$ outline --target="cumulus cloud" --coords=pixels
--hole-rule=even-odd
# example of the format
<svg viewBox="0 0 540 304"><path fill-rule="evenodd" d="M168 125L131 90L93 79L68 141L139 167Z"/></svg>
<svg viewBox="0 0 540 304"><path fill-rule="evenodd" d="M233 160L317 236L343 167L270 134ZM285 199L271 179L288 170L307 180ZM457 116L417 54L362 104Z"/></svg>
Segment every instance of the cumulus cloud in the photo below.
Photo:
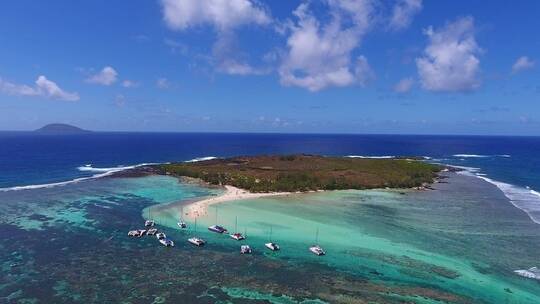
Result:
<svg viewBox="0 0 540 304"><path fill-rule="evenodd" d="M331 86L342 87L355 84L364 85L369 79L373 78L373 73L365 56L360 56L353 61L352 53L360 44L372 21L373 6L370 0L353 1L349 0L328 0L329 21L323 23L312 14L309 8L309 3L303 3L293 12L297 22L290 24L288 29L289 35L287 39L287 53L284 57L279 70L281 84L288 86L298 86L314 92Z"/></svg>
<svg viewBox="0 0 540 304"><path fill-rule="evenodd" d="M117 71L113 68L109 66L106 66L99 72L93 75L86 79L86 82L94 84L104 85L107 86L111 85L117 81L117 77L118 75Z"/></svg>
<svg viewBox="0 0 540 304"><path fill-rule="evenodd" d="M183 31L189 28L198 26L207 25L211 26L216 30L218 37L213 47L212 52L213 57L211 63L215 65L218 71L228 74L237 75L263 74L264 73L261 69L255 68L248 64L244 58L240 58L242 53L236 46L236 41L235 28L252 24L259 25L266 25L272 22L272 20L266 9L257 1L249 0L161 0L164 21L170 29Z"/></svg>
<svg viewBox="0 0 540 304"><path fill-rule="evenodd" d="M249 0L161 0L163 12L164 20L168 27L175 30L184 30L190 27L206 24L210 24L221 30L227 30L241 25L253 23L258 24L268 24L271 20L263 7L256 2Z"/></svg>
<svg viewBox="0 0 540 304"><path fill-rule="evenodd" d="M409 92L412 88L414 84L414 79L413 79L409 77L408 78L404 78L394 85L394 91L398 93L405 93Z"/></svg>
<svg viewBox="0 0 540 304"><path fill-rule="evenodd" d="M408 27L411 23L414 16L421 11L422 7L422 0L398 0L393 9L392 14L389 25L390 29L395 30L400 30Z"/></svg>
<svg viewBox="0 0 540 304"><path fill-rule="evenodd" d="M443 28L437 29L430 27L423 32L428 38L429 42L422 57L416 59L416 63L421 83L423 88L432 91L450 92L461 91L470 91L480 87L480 81L478 77L480 69L480 61L478 56L482 51L475 39L475 32L474 21L472 17L462 17L451 23L446 24Z"/></svg>
<svg viewBox="0 0 540 304"><path fill-rule="evenodd" d="M534 67L536 63L532 60L526 56L520 56L513 65L512 68L512 73L516 73L530 69Z"/></svg>
<svg viewBox="0 0 540 304"><path fill-rule="evenodd" d="M12 83L4 80L0 78L0 91L4 93L9 95L20 96L41 96L54 99L68 101L76 101L80 99L79 95L77 93L73 93L67 92L63 90L54 82L48 79L44 76L40 75L35 82L35 86L31 86Z"/></svg>

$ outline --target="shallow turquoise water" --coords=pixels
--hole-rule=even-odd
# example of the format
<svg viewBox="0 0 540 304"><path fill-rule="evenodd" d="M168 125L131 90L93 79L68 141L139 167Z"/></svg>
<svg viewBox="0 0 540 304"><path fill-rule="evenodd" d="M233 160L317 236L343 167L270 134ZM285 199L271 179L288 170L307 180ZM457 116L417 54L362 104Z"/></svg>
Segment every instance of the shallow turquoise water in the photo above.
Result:
<svg viewBox="0 0 540 304"><path fill-rule="evenodd" d="M243 233L245 228L249 237L248 243L258 251L264 251L263 243L267 241L272 227L272 239L281 245L282 251L271 256L280 259L285 259L291 263L316 262L378 281L399 284L435 285L443 289L483 301L501 303L540 303L540 288L539 283L514 276L512 270L529 267L537 262L540 245L540 226L533 224L524 213L512 206L496 188L471 177L454 176L449 184L437 184L437 191L341 191L255 199L224 203L211 207L208 216L199 219L199 235L205 236L212 242L219 242L231 247L234 242L225 236L215 236L204 231L205 227L215 223L215 212L218 207L218 222L233 230L236 217L238 217L238 230ZM159 217L163 223L174 229L175 221L170 215L178 214L178 206L171 205L166 209L161 209ZM317 257L308 253L307 248L314 243L316 229L320 229L319 242L329 254L324 257Z"/></svg>
<svg viewBox="0 0 540 304"><path fill-rule="evenodd" d="M252 257L238 255L240 242L207 231L206 227L215 223L215 210L212 206L207 217L199 218L197 232L190 221L188 231L180 231L176 224L182 206L192 200L219 194L222 190L181 183L175 178L160 176L137 178L107 178L47 189L0 193L0 254L5 257L0 266L4 275L0 280L0 300L9 303L35 302L40 303L106 302L147 303L247 303L259 301L274 303L370 302L375 303L399 303L406 301L417 303L539 303L540 283L515 276L512 270L530 267L537 263L540 250L540 228L521 211L513 207L495 187L476 178L457 175L437 185L435 191L340 191L227 202L218 205L218 223L232 230L237 216L239 232L247 231L248 241L255 251ZM128 229L141 228L144 218L155 218L160 229L176 242L176 247L167 249L160 246L154 238L131 239L126 236ZM315 242L315 230L319 228L319 243L329 253L323 257L313 256L307 248ZM193 249L185 240L194 233L208 240L208 246ZM268 253L262 245L269 239L272 226L272 239L281 245L282 252Z"/></svg>

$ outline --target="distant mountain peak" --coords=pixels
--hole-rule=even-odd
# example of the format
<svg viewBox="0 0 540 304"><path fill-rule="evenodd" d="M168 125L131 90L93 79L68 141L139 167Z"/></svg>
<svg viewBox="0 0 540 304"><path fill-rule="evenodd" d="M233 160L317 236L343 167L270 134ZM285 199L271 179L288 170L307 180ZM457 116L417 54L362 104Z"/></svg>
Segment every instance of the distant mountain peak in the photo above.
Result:
<svg viewBox="0 0 540 304"><path fill-rule="evenodd" d="M76 133L83 133L90 132L90 131L79 128L78 127L67 124L57 123L51 123L53 124L48 124L39 129L35 130L35 132L44 133L49 133L47 134L53 133L57 134Z"/></svg>

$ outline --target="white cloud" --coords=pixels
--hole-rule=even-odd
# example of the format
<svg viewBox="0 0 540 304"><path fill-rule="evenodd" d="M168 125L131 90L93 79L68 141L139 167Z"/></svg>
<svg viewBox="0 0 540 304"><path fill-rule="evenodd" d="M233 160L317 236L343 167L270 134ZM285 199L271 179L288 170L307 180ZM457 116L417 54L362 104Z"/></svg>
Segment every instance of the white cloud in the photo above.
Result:
<svg viewBox="0 0 540 304"><path fill-rule="evenodd" d="M131 88L139 86L139 83L131 80L123 80L122 82L122 86L126 88Z"/></svg>
<svg viewBox="0 0 540 304"><path fill-rule="evenodd" d="M350 0L327 0L330 18L324 25L310 12L308 3L301 4L294 12L297 22L289 25L290 34L287 40L288 51L283 60L279 69L281 84L288 86L298 86L312 91L316 91L333 86L342 87L355 84L364 85L373 75L366 58L360 55L353 63L352 52L357 48L372 22L373 7L371 1L367 0L354 1Z"/></svg>
<svg viewBox="0 0 540 304"><path fill-rule="evenodd" d="M5 81L0 78L0 91L9 95L20 96L41 96L59 100L70 101L76 101L80 99L79 95L77 93L73 93L67 92L63 90L54 82L47 79L44 75L40 75L35 82L35 86L34 87L26 85L15 84L7 81Z"/></svg>
<svg viewBox="0 0 540 304"><path fill-rule="evenodd" d="M88 78L87 77L86 82L96 84L108 86L116 82L118 74L116 70L109 66L105 66L99 73L92 75Z"/></svg>
<svg viewBox="0 0 540 304"><path fill-rule="evenodd" d="M530 69L534 67L536 63L532 60L526 56L520 56L513 65L512 68L512 73L516 73Z"/></svg>
<svg viewBox="0 0 540 304"><path fill-rule="evenodd" d="M258 24L268 24L271 20L263 7L256 2L249 0L161 0L163 11L164 20L168 27L175 30L184 30L190 27L206 24L210 24L221 30L227 30L241 25L253 23Z"/></svg>
<svg viewBox="0 0 540 304"><path fill-rule="evenodd" d="M171 85L169 80L166 78L158 78L156 82L156 86L161 89L168 89L170 86Z"/></svg>
<svg viewBox="0 0 540 304"><path fill-rule="evenodd" d="M6 81L0 78L0 91L6 94L16 96L36 96L40 95L39 91L36 88L25 85L15 84L8 81Z"/></svg>
<svg viewBox="0 0 540 304"><path fill-rule="evenodd" d="M432 91L444 91L448 92L459 91L470 91L480 87L480 81L478 77L480 69L480 61L477 56L483 51L476 43L475 36L474 19L471 17L458 18L455 22L446 24L445 27L438 29L428 28L425 32L429 40L429 44L424 51L424 55L416 59L416 63L421 83L423 88Z"/></svg>
<svg viewBox="0 0 540 304"><path fill-rule="evenodd" d="M258 25L267 25L271 23L272 19L265 8L257 1L253 0L161 0L164 21L170 29L183 31L189 28L204 25L211 25L216 31L218 37L213 47L212 52L213 58L209 61L218 68L216 69L223 73L235 75L255 75L265 73L261 69L255 68L250 65L242 58L242 54L236 46L236 40L235 29L239 27L253 24Z"/></svg>
<svg viewBox="0 0 540 304"><path fill-rule="evenodd" d="M422 7L422 0L398 0L394 7L392 14L389 25L390 29L396 30L400 30L408 27L411 23L414 16L421 11Z"/></svg>
<svg viewBox="0 0 540 304"><path fill-rule="evenodd" d="M399 81L399 82L395 84L394 89L395 92L400 93L405 93L409 92L412 88L414 84L414 79L413 79L409 77L408 78L404 78Z"/></svg>

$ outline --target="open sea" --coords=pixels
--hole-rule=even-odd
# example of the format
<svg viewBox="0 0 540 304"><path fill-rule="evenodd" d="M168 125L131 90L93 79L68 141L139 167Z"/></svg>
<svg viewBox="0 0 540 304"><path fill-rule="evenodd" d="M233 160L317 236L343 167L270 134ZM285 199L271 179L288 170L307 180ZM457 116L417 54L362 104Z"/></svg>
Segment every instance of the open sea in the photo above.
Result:
<svg viewBox="0 0 540 304"><path fill-rule="evenodd" d="M524 303L540 303L540 281L517 276L514 271L540 265L540 137L269 134L153 133L92 133L76 135L40 135L30 132L0 132L0 303ZM176 224L183 206L196 199L218 195L223 190L184 182L168 176L110 178L111 173L143 164L199 160L211 157L294 153L360 157L425 156L426 161L453 165L465 169L458 173L445 173L446 178L427 191L404 190L334 191L226 202L212 208L196 223L188 222L189 229L181 231ZM127 231L141 227L146 218L156 219L158 225L177 245L173 248L163 248L154 237L128 238ZM247 234L254 253L248 257L238 254L240 242L208 232L206 227L215 223L219 223L233 231L238 218L238 230ZM323 257L314 256L306 249L314 243L317 229L319 243L328 253ZM204 248L193 248L185 240L193 234L204 238L209 242ZM283 247L279 253L266 252L262 245L271 238Z"/></svg>

